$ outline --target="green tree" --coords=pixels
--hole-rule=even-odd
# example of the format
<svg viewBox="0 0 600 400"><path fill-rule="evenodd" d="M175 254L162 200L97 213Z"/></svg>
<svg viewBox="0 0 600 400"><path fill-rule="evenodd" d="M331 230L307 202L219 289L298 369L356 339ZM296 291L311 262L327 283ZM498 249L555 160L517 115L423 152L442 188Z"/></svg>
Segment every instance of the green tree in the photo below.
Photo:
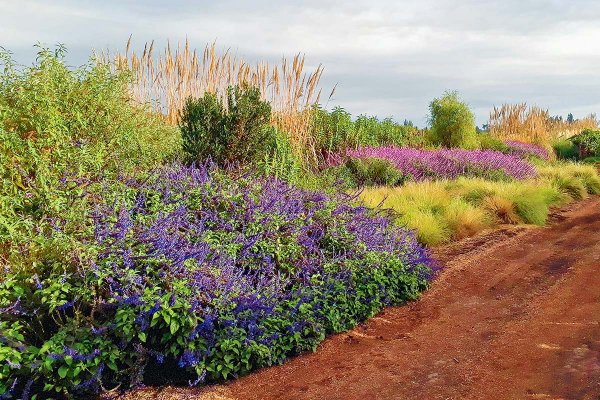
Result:
<svg viewBox="0 0 600 400"><path fill-rule="evenodd" d="M209 156L217 160L221 159L221 154L227 149L227 131L224 107L222 102L214 93L205 93L203 97L195 99L191 97L187 99L184 107L180 115L179 126L182 136L182 145L183 149L186 154L188 161L193 162L203 160Z"/></svg>
<svg viewBox="0 0 600 400"><path fill-rule="evenodd" d="M229 88L228 92L227 105L228 112L226 118L226 124L230 132L229 148L227 154L227 161L232 162L246 162L255 160L263 155L267 147L267 141L271 139L272 130L268 128L271 115L271 107L269 103L261 99L261 94L258 88L242 88L237 86Z"/></svg>
<svg viewBox="0 0 600 400"><path fill-rule="evenodd" d="M201 162L209 158L222 166L233 163L245 164L261 158L272 140L273 130L268 127L271 114L271 108L268 102L262 100L258 88L233 86L229 88L225 103L215 95L211 93L206 93L200 98L188 98L180 115L179 126L182 134L183 148L189 162Z"/></svg>
<svg viewBox="0 0 600 400"><path fill-rule="evenodd" d="M441 145L445 147L452 147L475 148L477 145L476 128L474 116L467 104L460 100L458 92L457 91L447 92L440 98L436 98L429 105L430 111L431 137L434 144Z"/></svg>
<svg viewBox="0 0 600 400"><path fill-rule="evenodd" d="M568 124L573 124L574 122L574 117L572 113L569 113L566 120Z"/></svg>

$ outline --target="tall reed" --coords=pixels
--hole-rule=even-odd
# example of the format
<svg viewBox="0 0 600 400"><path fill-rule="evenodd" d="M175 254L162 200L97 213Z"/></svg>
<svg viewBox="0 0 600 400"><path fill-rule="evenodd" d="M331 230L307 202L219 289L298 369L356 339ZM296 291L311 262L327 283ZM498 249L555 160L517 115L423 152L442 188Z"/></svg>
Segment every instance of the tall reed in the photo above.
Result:
<svg viewBox="0 0 600 400"><path fill-rule="evenodd" d="M504 140L514 140L527 142L549 147L551 142L556 140L570 137L579 133L584 129L589 128L593 129L598 127L598 121L595 115L591 114L582 119L579 119L571 122L564 120L551 117L548 111L536 106L529 106L525 103L518 104L505 104L500 107L494 107L490 113L489 126L491 134Z"/></svg>
<svg viewBox="0 0 600 400"><path fill-rule="evenodd" d="M296 155L309 162L316 157L311 129L313 106L318 104L321 94L319 83L323 70L321 64L307 73L304 55L298 54L291 59L283 57L280 63L259 62L252 64L236 55L229 50L219 51L214 43L207 45L201 53L191 48L188 39L182 46L172 47L169 41L166 47L161 53L155 50L154 42L146 43L141 55L132 50L130 37L124 53L111 54L104 52L97 57L100 61L113 63L118 70L131 70L135 79L130 91L136 100L153 104L155 110L163 114L168 122L175 124L186 99L191 96L200 97L206 92L214 93L223 98L226 94L228 85L251 85L259 88L264 99L270 102L273 110L271 124L287 133Z"/></svg>

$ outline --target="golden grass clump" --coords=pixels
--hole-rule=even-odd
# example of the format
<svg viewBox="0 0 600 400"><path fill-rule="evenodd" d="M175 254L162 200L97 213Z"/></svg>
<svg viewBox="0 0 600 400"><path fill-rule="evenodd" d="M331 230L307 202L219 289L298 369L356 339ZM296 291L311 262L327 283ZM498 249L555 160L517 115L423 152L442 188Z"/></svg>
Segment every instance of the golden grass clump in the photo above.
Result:
<svg viewBox="0 0 600 400"><path fill-rule="evenodd" d="M576 200L585 198L588 194L600 194L600 176L597 169L591 165L568 163L558 163L555 165L541 166L537 168L540 178L547 180L556 187L563 193L571 198Z"/></svg>
<svg viewBox="0 0 600 400"><path fill-rule="evenodd" d="M494 221L491 215L484 209L470 204L462 199L458 198L450 202L446 208L444 214L445 219L452 233L452 239L458 240L475 235L479 232L492 226Z"/></svg>
<svg viewBox="0 0 600 400"><path fill-rule="evenodd" d="M492 213L496 218L499 223L506 224L518 224L522 222L517 213L515 208L515 204L511 200L506 198L499 195L493 195L485 198L482 204L483 208L488 211Z"/></svg>
<svg viewBox="0 0 600 400"><path fill-rule="evenodd" d="M500 107L494 107L490 114L489 124L490 134L504 140L514 140L541 145L549 148L551 143L556 140L563 139L576 135L586 128L597 129L598 125L598 121L595 115L591 114L584 118L570 122L563 120L558 120L551 117L548 111L536 106L529 106L525 103L518 104L505 104Z"/></svg>
<svg viewBox="0 0 600 400"><path fill-rule="evenodd" d="M437 182L423 182L419 183L410 183L400 188L384 187L386 186L365 189L360 196L362 202L369 207L381 206L382 208L394 210L397 214L399 223L415 231L419 242L435 245L449 241L452 233L449 226L439 215L443 212L447 203L451 200L448 192Z"/></svg>
<svg viewBox="0 0 600 400"><path fill-rule="evenodd" d="M587 197L589 193L600 193L600 176L593 166L557 163L554 165L538 167L538 178L524 181L503 182L491 181L479 178L460 178L449 181L436 181L410 182L400 187L379 187L365 188L360 194L360 202L369 207L380 207L394 211L400 224L416 231L418 240L429 245L436 245L474 235L486 229L503 224L524 224L544 225L550 212L550 207L562 205L570 201Z"/></svg>
<svg viewBox="0 0 600 400"><path fill-rule="evenodd" d="M234 54L228 50L219 52L215 43L206 46L201 54L191 47L187 39L184 46L171 47L169 41L163 52L156 52L154 42L145 45L141 55L132 50L130 37L124 53L110 54L106 52L99 55L98 59L102 62L114 63L116 69L132 71L134 82L131 88L132 97L141 102L148 102L172 124L177 123L178 115L188 97L200 97L207 92L213 93L222 98L227 95L227 87L235 85L248 85L258 87L262 95L272 106L272 117L271 124L289 135L289 139L296 154L304 160L311 157L316 157L311 130L313 105L318 104L321 94L319 83L323 70L321 64L307 73L304 55L298 54L290 60L284 57L280 63L259 62L252 64Z"/></svg>

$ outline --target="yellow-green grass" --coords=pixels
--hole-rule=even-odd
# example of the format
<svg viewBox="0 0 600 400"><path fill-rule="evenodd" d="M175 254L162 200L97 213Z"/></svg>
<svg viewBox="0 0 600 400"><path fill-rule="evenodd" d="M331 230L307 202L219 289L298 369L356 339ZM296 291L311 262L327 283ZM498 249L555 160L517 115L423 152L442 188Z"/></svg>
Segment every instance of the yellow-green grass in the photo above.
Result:
<svg viewBox="0 0 600 400"><path fill-rule="evenodd" d="M548 180L554 185L558 187L572 198L577 199L585 198L589 194L600 194L600 176L595 166L591 165L572 163L557 163L553 165L541 166L537 168L540 178Z"/></svg>
<svg viewBox="0 0 600 400"><path fill-rule="evenodd" d="M477 178L460 178L456 180L443 181L412 182L400 187L378 187L365 189L359 196L363 203L370 207L381 207L394 210L399 223L416 231L418 240L429 245L436 245L474 235L482 230L495 227L501 224L529 224L542 225L546 223L551 207L557 206L595 194L600 193L600 177L594 167L578 164L557 163L553 165L538 167L539 177L534 180L506 182L495 182Z"/></svg>

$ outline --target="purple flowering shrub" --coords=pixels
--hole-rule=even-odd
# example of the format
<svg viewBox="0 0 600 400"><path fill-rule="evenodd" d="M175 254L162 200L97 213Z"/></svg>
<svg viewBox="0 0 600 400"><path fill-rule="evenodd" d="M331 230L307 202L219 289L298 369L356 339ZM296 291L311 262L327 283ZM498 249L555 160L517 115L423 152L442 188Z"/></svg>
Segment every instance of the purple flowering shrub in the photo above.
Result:
<svg viewBox="0 0 600 400"><path fill-rule="evenodd" d="M507 141L503 142L508 146L507 154L511 154L519 157L525 159L529 157L535 157L544 160L549 160L549 154L548 150L540 146L533 144L516 141Z"/></svg>
<svg viewBox="0 0 600 400"><path fill-rule="evenodd" d="M491 150L440 149L436 150L425 150L395 147L368 147L347 150L345 156L335 155L330 156L329 164L333 166L342 164L346 158L357 159L377 158L389 161L405 176L409 179L418 181L433 179L454 179L460 176L477 177L482 177L493 180L522 179L530 178L535 176L535 170L532 165L518 157Z"/></svg>
<svg viewBox="0 0 600 400"><path fill-rule="evenodd" d="M89 267L74 272L55 267L38 277L9 274L0 283L0 383L6 390L5 398L27 396L31 393L80 395L110 388L170 382L195 384L234 377L258 368L276 364L300 352L313 349L330 333L346 330L378 312L382 307L417 298L431 277L435 269L425 249L417 243L412 232L394 225L388 216L351 204L351 197L297 189L275 179L229 178L207 168L169 166L149 175L146 179L125 180L106 190L91 217L94 234L82 239L89 252Z"/></svg>

